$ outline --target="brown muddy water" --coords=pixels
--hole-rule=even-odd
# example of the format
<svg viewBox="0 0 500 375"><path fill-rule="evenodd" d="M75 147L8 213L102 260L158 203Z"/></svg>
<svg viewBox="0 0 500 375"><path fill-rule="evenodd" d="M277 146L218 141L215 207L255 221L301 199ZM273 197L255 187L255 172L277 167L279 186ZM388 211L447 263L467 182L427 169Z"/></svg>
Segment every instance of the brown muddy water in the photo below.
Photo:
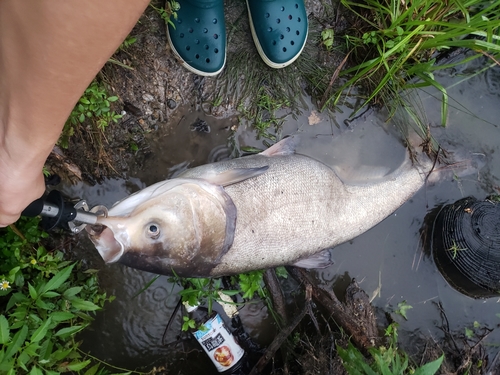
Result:
<svg viewBox="0 0 500 375"><path fill-rule="evenodd" d="M500 344L500 298L493 298L476 300L461 294L449 286L436 268L434 262L422 246L426 216L437 207L470 195L481 199L500 190L500 68L496 67L476 75L470 75L481 67L477 63L440 75L439 80L449 90L450 106L447 128L440 127L440 94L435 90L429 89L409 94L428 122L432 132L444 145L465 155L470 151L487 155L487 163L479 172L457 180L450 175L438 183L426 186L387 219L361 236L332 250L333 266L314 272L318 281L330 285L347 284L350 278L355 278L372 299L373 306L392 312L403 301L412 306L407 312L408 321L394 314L400 325L400 338L409 342L420 334L438 340L442 337L440 313L435 303L442 303L452 331L472 328L475 321L494 330L485 341L492 357ZM155 275L117 265L107 265L100 272L101 284L108 293L116 296L116 300L99 312L91 330L84 335L83 349L103 360L118 366L132 369L144 366L174 364L175 373L207 373L211 366L208 359L193 349L198 349L193 339L175 347L162 345L162 338L166 324L178 300L179 287L169 283L167 277L161 277L146 291L134 298L135 294ZM395 134L395 125L385 123L385 117L372 111L345 125L352 111L345 107L331 117L325 113L319 113L305 96L306 107L301 115L287 115L282 134L302 134L303 141L298 151L340 168L351 178L378 179L381 170L394 169L403 161L405 150ZM202 110L185 109L178 112L169 133L159 134L144 167L134 170L127 179L106 181L98 186L79 185L65 188L65 194L86 199L90 205L103 204L109 206L129 194L150 184L175 175L186 168L229 157L226 140L237 121L236 117L221 119L204 114ZM273 323L265 307L260 304L250 304L241 310L242 320L251 336L265 346L272 340L274 332ZM239 125L234 140L236 146L265 147L248 125ZM189 126L199 118L207 122L211 129L210 133L191 131ZM97 253L82 234L83 258L98 258ZM180 332L180 316L165 338L167 342L175 341ZM284 288L291 290L296 286L287 281Z"/></svg>

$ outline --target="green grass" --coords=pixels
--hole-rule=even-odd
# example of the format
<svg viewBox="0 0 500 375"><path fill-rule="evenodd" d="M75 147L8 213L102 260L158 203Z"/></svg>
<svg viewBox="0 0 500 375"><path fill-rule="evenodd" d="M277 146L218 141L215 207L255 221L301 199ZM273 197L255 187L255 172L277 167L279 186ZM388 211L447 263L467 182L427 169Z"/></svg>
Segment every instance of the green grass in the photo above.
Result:
<svg viewBox="0 0 500 375"><path fill-rule="evenodd" d="M342 0L342 4L358 17L358 21L345 37L345 44L355 65L341 72L340 77L344 79L337 92L326 101L325 105L338 104L343 96L354 90L360 90L366 93L364 104L373 103L389 104L402 90L430 86L437 88L442 93L442 126L446 123L448 104L448 96L445 88L435 79L434 74L437 70L446 69L482 56L488 56L494 63L498 63L500 54L500 1L468 0L433 1L419 0L404 3L398 0L367 0L363 3L347 0ZM440 54L458 48L468 49L477 52L461 61L441 65L437 59Z"/></svg>

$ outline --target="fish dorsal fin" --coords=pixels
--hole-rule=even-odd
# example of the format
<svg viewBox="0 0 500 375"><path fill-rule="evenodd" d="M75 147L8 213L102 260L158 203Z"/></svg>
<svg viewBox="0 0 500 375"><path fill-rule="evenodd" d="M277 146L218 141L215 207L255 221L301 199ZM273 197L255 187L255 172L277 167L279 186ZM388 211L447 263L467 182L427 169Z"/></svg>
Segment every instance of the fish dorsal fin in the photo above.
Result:
<svg viewBox="0 0 500 375"><path fill-rule="evenodd" d="M222 172L216 174L214 173L210 173L206 174L201 177L204 180L212 184L222 186L226 186L234 184L243 181L247 179L256 177L266 172L269 167L264 165L263 167L253 168L235 168Z"/></svg>
<svg viewBox="0 0 500 375"><path fill-rule="evenodd" d="M291 136L283 139L266 150L259 154L270 157L280 155L289 155L294 154L298 141L298 137L294 136Z"/></svg>

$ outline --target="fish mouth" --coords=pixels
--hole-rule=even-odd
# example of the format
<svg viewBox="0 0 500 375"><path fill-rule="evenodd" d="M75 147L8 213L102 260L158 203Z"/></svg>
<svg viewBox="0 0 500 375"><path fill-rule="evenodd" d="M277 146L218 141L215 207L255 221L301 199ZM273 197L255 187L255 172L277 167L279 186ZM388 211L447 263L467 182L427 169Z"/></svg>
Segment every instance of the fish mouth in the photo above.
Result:
<svg viewBox="0 0 500 375"><path fill-rule="evenodd" d="M84 229L89 233L89 237L95 246L105 263L114 263L118 261L125 252L124 244L116 238L116 230L113 230L113 225L99 222L102 220L98 220L98 224L92 226L88 226Z"/></svg>

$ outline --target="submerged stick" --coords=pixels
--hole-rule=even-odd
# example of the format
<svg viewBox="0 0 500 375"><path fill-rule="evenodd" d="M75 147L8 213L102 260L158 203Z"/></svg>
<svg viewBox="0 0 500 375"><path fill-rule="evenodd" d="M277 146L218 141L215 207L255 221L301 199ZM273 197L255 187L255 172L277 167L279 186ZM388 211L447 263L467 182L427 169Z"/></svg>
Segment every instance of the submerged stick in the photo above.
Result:
<svg viewBox="0 0 500 375"><path fill-rule="evenodd" d="M357 285L355 281L347 288L347 299L349 303L345 305L341 303L332 291L328 291L314 284L314 283L307 271L294 267L286 267L287 271L301 284L312 289L312 296L315 301L323 306L329 312L332 319L348 334L355 345L365 351L369 348L375 346L379 339L377 333L374 314L369 303L368 297ZM366 295L365 299L361 298Z"/></svg>
<svg viewBox="0 0 500 375"><path fill-rule="evenodd" d="M261 373L268 363L274 356L277 350L281 347L283 343L287 338L293 331L301 321L304 317L308 311L308 307L310 303L311 297L311 293L310 289L306 289L306 302L304 307L300 313L296 316L290 324L280 331L281 332L277 335L264 354L253 368L249 375L256 375Z"/></svg>
<svg viewBox="0 0 500 375"><path fill-rule="evenodd" d="M271 300L274 308L277 313L281 318L284 325L286 325L288 322L285 306L285 298L274 268L265 270L263 277L265 285L267 289L270 293Z"/></svg>

